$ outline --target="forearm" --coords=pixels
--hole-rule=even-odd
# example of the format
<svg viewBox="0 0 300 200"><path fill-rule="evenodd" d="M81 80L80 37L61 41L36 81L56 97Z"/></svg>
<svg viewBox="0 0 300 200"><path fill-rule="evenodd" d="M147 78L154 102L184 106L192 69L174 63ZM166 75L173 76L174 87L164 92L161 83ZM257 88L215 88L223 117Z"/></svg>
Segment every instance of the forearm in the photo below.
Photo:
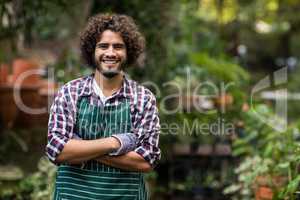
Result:
<svg viewBox="0 0 300 200"><path fill-rule="evenodd" d="M119 143L115 138L109 137L107 138L103 138L95 140L84 140L70 139L65 145L62 151L56 159L56 162L60 163L64 162L74 164L83 162L104 155L113 151L118 148L120 144Z"/></svg>
<svg viewBox="0 0 300 200"><path fill-rule="evenodd" d="M153 169L152 168L148 162L144 160L144 158L135 152L133 151L132 151L120 156L106 156L108 155L98 157L94 160L96 160L101 163L114 167L130 171L147 172L151 171Z"/></svg>

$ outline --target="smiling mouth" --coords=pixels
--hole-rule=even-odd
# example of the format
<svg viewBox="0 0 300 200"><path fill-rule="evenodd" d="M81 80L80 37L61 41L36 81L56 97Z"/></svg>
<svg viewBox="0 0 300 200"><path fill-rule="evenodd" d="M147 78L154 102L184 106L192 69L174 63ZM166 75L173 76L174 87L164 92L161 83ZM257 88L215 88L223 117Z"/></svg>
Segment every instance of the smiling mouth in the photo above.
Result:
<svg viewBox="0 0 300 200"><path fill-rule="evenodd" d="M103 63L108 64L116 64L120 61L118 60L102 60Z"/></svg>

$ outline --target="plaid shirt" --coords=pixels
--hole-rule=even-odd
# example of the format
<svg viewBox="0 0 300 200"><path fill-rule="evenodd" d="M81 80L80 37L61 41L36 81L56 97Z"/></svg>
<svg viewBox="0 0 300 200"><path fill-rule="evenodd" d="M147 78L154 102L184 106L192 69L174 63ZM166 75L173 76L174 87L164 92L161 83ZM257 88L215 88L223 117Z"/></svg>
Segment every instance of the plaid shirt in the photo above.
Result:
<svg viewBox="0 0 300 200"><path fill-rule="evenodd" d="M93 89L92 83L93 85L94 73L71 81L61 87L56 95L50 110L48 129L48 142L46 148L46 153L50 161L54 162L59 154L62 150L69 139L79 137L73 131L76 121L76 115L77 109L76 104L79 98L84 96L88 97L91 104L102 106L118 104L122 98L128 98L130 101L130 107L132 127L133 132L139 136L139 146L134 150L153 166L155 166L160 158L160 150L158 146L160 127L157 107L156 106L156 100L153 94L149 90L133 81L128 79L124 76L123 84L120 90L107 99L104 105Z"/></svg>

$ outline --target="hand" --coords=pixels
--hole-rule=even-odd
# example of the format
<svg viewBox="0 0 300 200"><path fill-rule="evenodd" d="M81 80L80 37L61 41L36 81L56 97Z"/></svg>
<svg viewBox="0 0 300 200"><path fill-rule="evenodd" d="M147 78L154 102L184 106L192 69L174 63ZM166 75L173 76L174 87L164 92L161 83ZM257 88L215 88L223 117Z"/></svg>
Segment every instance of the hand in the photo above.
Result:
<svg viewBox="0 0 300 200"><path fill-rule="evenodd" d="M117 150L110 153L108 154L111 156L115 156L122 155L130 151L133 151L137 146L137 136L133 133L121 133L123 134L118 134L112 135L112 137L118 140L120 144L120 146Z"/></svg>
<svg viewBox="0 0 300 200"><path fill-rule="evenodd" d="M110 151L115 152L121 147L121 144L119 140L120 139L118 139L115 137L110 137L111 142L112 146L112 150Z"/></svg>

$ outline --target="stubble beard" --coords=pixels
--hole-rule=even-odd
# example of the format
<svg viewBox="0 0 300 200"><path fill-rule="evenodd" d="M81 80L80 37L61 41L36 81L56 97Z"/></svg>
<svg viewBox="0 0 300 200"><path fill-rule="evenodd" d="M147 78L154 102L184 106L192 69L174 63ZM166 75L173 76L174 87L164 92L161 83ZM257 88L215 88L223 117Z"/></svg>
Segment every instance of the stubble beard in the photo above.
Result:
<svg viewBox="0 0 300 200"><path fill-rule="evenodd" d="M123 71L123 70L125 66L125 62L123 61L118 61L120 62L118 67L117 68L109 69L103 69L102 65L103 56L101 56L99 60L96 62L97 68L98 71L105 77L109 79L111 79L116 76L122 71Z"/></svg>

